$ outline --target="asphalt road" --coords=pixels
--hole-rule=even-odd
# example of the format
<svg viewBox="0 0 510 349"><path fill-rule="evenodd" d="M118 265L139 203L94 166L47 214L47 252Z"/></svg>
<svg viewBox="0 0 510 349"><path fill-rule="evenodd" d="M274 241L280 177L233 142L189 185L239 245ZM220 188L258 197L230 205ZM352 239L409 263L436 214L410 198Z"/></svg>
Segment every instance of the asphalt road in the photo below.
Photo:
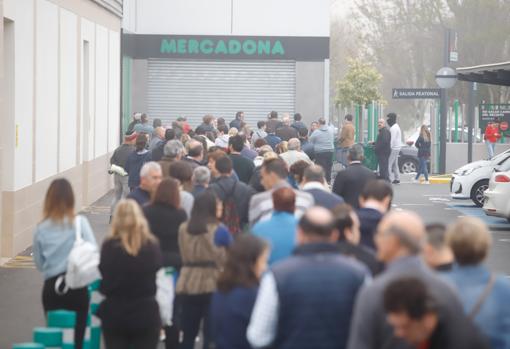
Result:
<svg viewBox="0 0 510 349"><path fill-rule="evenodd" d="M394 186L395 192L394 209L399 210L405 209L417 212L426 223L439 222L449 224L459 217L468 215L477 216L484 220L490 227L493 238L493 247L487 262L491 269L510 276L510 224L505 220L485 216L482 210L473 206L470 201L454 201L449 198L448 185L437 184L429 185L411 184L409 176L403 176L402 184ZM35 270L31 261L29 249L6 266L0 267L0 349L10 348L12 343L30 341L32 329L44 323L44 319L41 302L41 292L43 281L40 273ZM85 211L100 244L108 230L109 208L110 196L106 196Z"/></svg>
<svg viewBox="0 0 510 349"><path fill-rule="evenodd" d="M502 273L510 276L510 224L505 219L486 216L482 209L477 207L469 200L454 200L449 197L449 184L435 184L427 185L410 183L410 178L403 177L402 184L394 186L395 194L394 209L402 209L414 211L420 215L425 223L440 223L449 224L453 222L458 218L464 216L475 216L481 219L488 225L492 235L493 241L491 252L487 260L487 265L494 271Z"/></svg>

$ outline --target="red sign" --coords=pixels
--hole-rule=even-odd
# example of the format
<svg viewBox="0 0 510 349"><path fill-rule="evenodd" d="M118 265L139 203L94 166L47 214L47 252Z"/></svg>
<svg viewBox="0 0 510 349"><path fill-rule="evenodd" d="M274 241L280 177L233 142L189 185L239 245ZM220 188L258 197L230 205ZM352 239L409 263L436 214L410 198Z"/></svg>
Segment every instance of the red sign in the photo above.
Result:
<svg viewBox="0 0 510 349"><path fill-rule="evenodd" d="M500 127L501 131L507 131L508 129L508 122L504 121L503 120L500 124Z"/></svg>

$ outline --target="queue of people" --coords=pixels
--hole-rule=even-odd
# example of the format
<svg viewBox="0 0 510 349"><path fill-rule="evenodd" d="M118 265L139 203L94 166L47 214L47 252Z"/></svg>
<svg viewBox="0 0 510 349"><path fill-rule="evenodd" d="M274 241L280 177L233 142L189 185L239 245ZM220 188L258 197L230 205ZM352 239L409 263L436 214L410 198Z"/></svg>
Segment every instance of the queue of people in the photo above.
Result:
<svg viewBox="0 0 510 349"><path fill-rule="evenodd" d="M353 144L347 151L348 166L338 174L330 190L325 152L333 159L333 136L327 125L320 119L309 140L316 148L314 165L309 157L281 156L287 152L299 152L298 138L290 138L291 149L277 155L262 133L286 135L295 124L297 135L305 128L300 115L280 123L276 112L272 112L255 142L260 147L255 149L243 121L244 114L239 112L231 126L242 130L229 136L226 148L208 144L203 134L215 132L214 118L206 117L193 136L185 128L165 133L149 152L145 146L151 135L144 132L128 137L112 158L112 164L131 163L126 171L133 181L117 180L109 234L102 242L98 267L102 278L100 290L105 297L97 313L102 321L104 341L107 348L156 348L163 333L166 348L194 348L199 335L203 349L293 348L510 348L510 311L503 299L510 294L510 284L507 279L489 272L482 264L490 247L490 236L485 225L475 218L461 218L449 227L424 226L422 219L410 211L391 211L393 188L386 179L379 179L362 165L363 148ZM66 179L57 179L50 184L44 204L44 218L34 233L34 259L45 280L43 291L43 311L62 308L76 311L78 315L75 334L76 349L82 347L89 298L85 288L61 290L55 281L65 273L69 255L73 247L78 220L82 238L97 246L91 227L85 217L76 218L72 188ZM157 299L159 271L172 269L175 289L171 304L161 304ZM171 307L171 321L163 321L161 307ZM154 161L152 152L162 147L164 155L159 162ZM254 160L250 158L245 148L258 152ZM289 166L288 158L297 159Z"/></svg>

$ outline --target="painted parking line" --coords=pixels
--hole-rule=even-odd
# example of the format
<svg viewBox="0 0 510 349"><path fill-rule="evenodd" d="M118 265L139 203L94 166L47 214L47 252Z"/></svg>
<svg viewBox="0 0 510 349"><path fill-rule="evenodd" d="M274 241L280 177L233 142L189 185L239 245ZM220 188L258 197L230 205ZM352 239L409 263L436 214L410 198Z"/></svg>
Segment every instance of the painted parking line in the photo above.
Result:
<svg viewBox="0 0 510 349"><path fill-rule="evenodd" d="M510 223L504 218L488 216L485 213L482 208L477 207L473 205L453 203L448 205L454 209L461 213L462 215L480 218L483 221L491 228L499 230L510 230Z"/></svg>

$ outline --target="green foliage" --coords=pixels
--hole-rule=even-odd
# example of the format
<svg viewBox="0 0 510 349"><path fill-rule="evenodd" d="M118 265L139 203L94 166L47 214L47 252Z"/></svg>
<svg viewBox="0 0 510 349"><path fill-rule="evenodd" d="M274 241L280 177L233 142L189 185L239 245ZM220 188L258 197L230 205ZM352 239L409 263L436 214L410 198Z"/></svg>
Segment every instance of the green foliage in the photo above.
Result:
<svg viewBox="0 0 510 349"><path fill-rule="evenodd" d="M343 80L337 81L337 92L335 100L336 105L349 106L354 104L361 105L366 105L374 101L381 101L381 96L379 88L382 76L372 65L359 59L348 59L348 70Z"/></svg>

